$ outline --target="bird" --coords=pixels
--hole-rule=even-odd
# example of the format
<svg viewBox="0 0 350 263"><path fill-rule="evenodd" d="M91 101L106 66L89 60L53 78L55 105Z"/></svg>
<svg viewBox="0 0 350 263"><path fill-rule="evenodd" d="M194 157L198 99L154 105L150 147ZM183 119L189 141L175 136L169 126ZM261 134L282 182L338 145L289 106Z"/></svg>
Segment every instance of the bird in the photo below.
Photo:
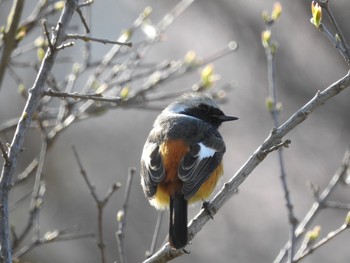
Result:
<svg viewBox="0 0 350 263"><path fill-rule="evenodd" d="M187 222L188 204L205 200L211 195L223 173L222 159L226 149L225 143L218 129L223 122L233 121L239 118L225 115L216 103L208 96L200 92L187 92L171 103L159 114L155 121L143 148L140 167L141 183L145 195L149 200L150 204L156 208L162 210L169 208L170 212L169 229L169 245L175 249L183 249L188 243L188 235Z"/></svg>

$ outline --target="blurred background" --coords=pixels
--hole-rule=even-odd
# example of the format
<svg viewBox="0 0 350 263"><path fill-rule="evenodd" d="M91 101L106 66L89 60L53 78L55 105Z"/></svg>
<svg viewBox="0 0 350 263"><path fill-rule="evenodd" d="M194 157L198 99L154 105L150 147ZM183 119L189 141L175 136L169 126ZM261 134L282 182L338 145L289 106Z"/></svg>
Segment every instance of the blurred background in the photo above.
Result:
<svg viewBox="0 0 350 263"><path fill-rule="evenodd" d="M221 107L228 114L239 117L239 121L223 125L221 132L226 141L225 172L221 185L232 177L268 135L273 125L271 117L265 106L265 100L268 95L267 68L265 52L261 44L261 31L265 29L261 14L264 10L271 12L274 1L235 0L201 0L193 3L176 19L162 35L162 40L151 46L142 62L146 65L164 61L182 59L190 49L199 57L206 58L227 46L230 41L236 41L239 47L236 51L212 63L216 74L221 76L215 84L216 88L230 86L225 102ZM115 262L118 258L115 234L119 225L115 216L122 206L128 168L135 167L139 172L139 162L142 148L159 110L117 108L72 125L59 136L47 154L42 178L47 184L43 207L40 214L41 233L51 230L68 228L75 225L80 225L80 233L97 232L97 213L96 206L82 177L72 151L73 144L76 148L86 171L101 199L114 182L119 182L123 185L112 197L104 211L104 230L108 262ZM234 195L196 237L188 248L192 252L179 258L173 262L272 262L288 239L289 226L276 153L272 153L247 179L241 186L238 194ZM346 74L348 68L337 50L311 23L310 1L282 1L283 14L273 29L273 36L279 45L277 53L277 95L283 107L280 117L282 123L317 93ZM284 151L286 170L295 213L299 221L303 218L315 200L310 187L310 182L323 189L339 166L349 141L350 124L349 117L349 88L322 106L285 138L292 141L290 148ZM174 0L163 1L157 0L119 1L106 0L95 2L91 8L91 36L115 40L122 30L129 27L148 5L152 7L151 21L156 24L179 2ZM129 262L141 262L150 246L158 212L144 198L138 173L131 188L125 233L126 256ZM99 262L100 258L95 239L90 238L56 243L38 247L25 255L24 262ZM26 101L18 93L17 84L8 73L0 93L0 123L19 116ZM350 255L348 247L349 233L345 232L305 259L304 262L348 262ZM200 69L158 86L154 94L163 94L189 89L200 79ZM321 225L321 236L339 227L344 221L347 211L332 209L324 209L312 225ZM17 168L17 173L21 173L40 150L40 134L34 129L27 134L24 150ZM346 0L331 1L331 7L346 37L350 40L350 32L348 12L350 5ZM11 223L21 232L28 218L30 197L11 213ZM33 175L26 183L14 188L11 194L12 203L32 190L34 179ZM98 43L91 43L91 61L99 61L112 46ZM76 46L64 50L62 57L71 57L73 61L81 61L83 44L76 40ZM71 70L71 63L56 63L52 73L61 82ZM36 70L20 67L17 71L29 89L35 80ZM340 185L330 199L350 203L349 188ZM0 22L5 24L11 5L11 1L1 1ZM166 237L168 229L168 212L166 212L161 227L158 247ZM83 27L76 14L68 31L84 33ZM25 6L23 17L29 16L36 1L27 0ZM36 52L23 54L18 60L29 61L36 59ZM201 204L190 207L190 219L199 211ZM77 90L81 89L89 75L87 71L86 78L78 81ZM144 37L142 30L131 41L137 42ZM48 19L49 25L54 25L59 14ZM31 42L41 32L37 28L37 34L25 41ZM8 131L5 138L10 142L13 134ZM156 106L160 108L170 102L166 100ZM23 244L30 241L29 236Z"/></svg>

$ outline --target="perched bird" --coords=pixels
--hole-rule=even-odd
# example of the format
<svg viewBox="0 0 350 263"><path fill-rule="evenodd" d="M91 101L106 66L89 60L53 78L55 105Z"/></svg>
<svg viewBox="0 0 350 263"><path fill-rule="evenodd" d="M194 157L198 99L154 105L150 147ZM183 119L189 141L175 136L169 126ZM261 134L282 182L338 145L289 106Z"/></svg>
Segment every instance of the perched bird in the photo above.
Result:
<svg viewBox="0 0 350 263"><path fill-rule="evenodd" d="M144 192L150 203L158 209L170 208L169 241L171 247L178 249L185 247L188 243L187 222L187 211L188 203L204 200L212 193L219 179L223 172L222 159L226 149L224 141L218 130L219 126L224 122L236 120L239 118L225 115L211 98L200 93L192 92L185 94L165 108L157 118L144 146L141 161L141 182Z"/></svg>

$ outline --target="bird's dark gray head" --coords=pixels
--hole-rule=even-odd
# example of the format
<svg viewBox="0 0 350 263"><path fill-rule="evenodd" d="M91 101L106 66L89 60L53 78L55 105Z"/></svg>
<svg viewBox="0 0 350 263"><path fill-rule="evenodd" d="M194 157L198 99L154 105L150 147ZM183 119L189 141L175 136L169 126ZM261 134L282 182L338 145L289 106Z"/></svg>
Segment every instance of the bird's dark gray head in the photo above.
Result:
<svg viewBox="0 0 350 263"><path fill-rule="evenodd" d="M209 97L201 93L195 92L189 92L191 93L186 93L180 97L174 102L169 105L162 113L173 113L182 114L194 117L200 119L209 123L215 126L215 127L219 127L222 123L222 122L235 120L239 119L237 117L229 116L225 115L218 105Z"/></svg>

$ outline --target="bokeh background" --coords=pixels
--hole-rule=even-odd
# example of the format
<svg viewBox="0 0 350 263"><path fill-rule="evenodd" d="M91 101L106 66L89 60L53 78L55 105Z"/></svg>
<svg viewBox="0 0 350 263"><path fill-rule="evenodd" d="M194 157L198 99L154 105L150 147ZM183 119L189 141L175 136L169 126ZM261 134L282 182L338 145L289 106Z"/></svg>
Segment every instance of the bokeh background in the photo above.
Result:
<svg viewBox="0 0 350 263"><path fill-rule="evenodd" d="M173 60L182 59L189 50L194 50L199 57L206 57L225 47L232 39L238 43L237 51L213 63L215 70L221 77L216 87L232 84L233 88L227 93L227 102L221 106L226 113L240 117L238 122L224 124L221 130L227 144L223 182L230 179L268 135L273 125L272 120L265 107L265 100L268 94L267 71L265 52L261 44L261 31L265 28L260 14L265 10L270 12L274 1L235 0L200 0L193 3L165 32L163 41L154 45L146 55L145 62L157 63L166 59ZM85 169L96 187L97 193L102 197L115 181L122 183L123 187L113 195L104 212L105 238L108 262L113 262L118 259L115 235L118 224L115 215L122 205L129 166L139 168L139 159L146 138L159 111L149 111L133 109L117 109L73 125L61 135L47 155L43 177L47 184L47 191L40 217L41 231L66 228L79 224L81 233L95 232L97 227L97 213L95 205L79 171L71 146L76 146ZM188 248L192 252L173 261L175 262L272 262L288 239L289 225L279 175L277 156L274 152L253 172L241 186L238 194L234 195L196 237ZM280 120L285 121L320 90L342 77L348 70L346 64L335 48L310 22L310 1L282 1L283 15L273 29L274 37L279 44L277 55L277 76L278 96L283 105ZM291 196L297 218L302 219L315 200L309 186L311 182L324 188L338 167L348 144L350 127L349 112L350 90L346 90L317 110L303 123L285 137L292 141L290 148L284 151L285 162ZM174 0L159 0L117 1L106 0L95 2L91 8L92 36L115 39L123 29L128 28L146 6L152 6L151 20L156 23L179 2ZM157 215L156 211L144 198L137 175L133 181L128 209L125 243L128 262L141 262L150 246ZM99 262L99 254L94 238L52 244L39 247L26 255L25 262ZM0 93L0 122L20 116L25 102L18 94L16 85L8 74ZM348 262L350 252L348 248L349 236L346 232L307 258L303 262ZM325 235L343 223L347 211L328 209L322 212L313 224L322 226L321 235ZM34 129L28 134L17 172L21 172L40 149L40 137ZM331 6L346 37L350 40L350 32L348 12L350 5L346 0L331 1ZM195 72L160 86L158 92L163 93L190 88L199 78L199 72ZM11 213L11 221L20 232L27 219L29 200ZM10 195L13 201L31 190L33 183L33 177L28 183L15 188ZM97 61L109 50L110 46L92 43L92 58ZM349 203L349 189L342 185L330 199ZM71 69L64 64L59 64L52 69L57 79L63 79ZM81 43L63 52L77 61L81 60ZM19 72L30 88L36 75L34 70L24 69ZM10 9L11 1L1 1L0 20L4 24ZM165 239L168 227L168 213L166 211L161 228L160 241ZM23 18L29 14L36 1L27 0ZM78 19L74 16L72 31L84 32ZM201 205L190 208L190 218L199 211ZM22 56L24 60L35 59L35 53ZM55 24L56 16L49 23Z"/></svg>

